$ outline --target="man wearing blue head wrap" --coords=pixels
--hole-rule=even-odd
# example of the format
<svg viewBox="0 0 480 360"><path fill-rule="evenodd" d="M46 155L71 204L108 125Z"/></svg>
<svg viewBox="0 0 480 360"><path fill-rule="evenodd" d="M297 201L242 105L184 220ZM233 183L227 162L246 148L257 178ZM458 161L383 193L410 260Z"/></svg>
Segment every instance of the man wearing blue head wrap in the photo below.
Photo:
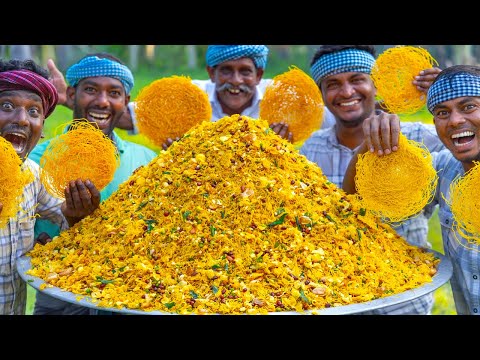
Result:
<svg viewBox="0 0 480 360"><path fill-rule="evenodd" d="M106 53L87 55L68 69L66 75L69 85L65 90L66 97L62 101L73 106L73 119L86 119L97 124L104 134L111 138L117 147L120 159L120 165L116 171L113 180L100 192L102 201L108 198L138 167L148 164L157 154L153 151L141 145L121 139L113 130L116 126L122 115L126 111L130 98L130 92L134 84L134 80L130 69L114 56ZM62 301L49 296L41 292L37 292L34 315L40 315L97 314L95 310ZM35 222L35 237L40 241L47 241L58 234L58 227L49 221L40 218ZM48 140L36 146L28 157L38 163L51 140Z"/></svg>
<svg viewBox="0 0 480 360"><path fill-rule="evenodd" d="M397 116L376 110L376 90L370 75L375 60L376 52L374 47L369 45L322 45L314 55L311 62L311 73L312 77L320 88L325 105L333 114L335 118L335 125L327 129L321 129L313 133L310 138L306 140L300 149L300 153L319 165L325 175L332 182L341 188L348 164L364 138L363 127L367 118L374 117L377 127L379 122L386 121L388 116ZM395 230L411 244L422 247L431 247L427 239L429 214L420 215L395 227ZM425 125L419 122L411 123L402 123L401 128L406 137L424 143L432 151L442 149L443 145L436 135L433 125ZM363 314L430 314L433 304L433 295L430 294L410 302L362 313ZM425 70L414 83L420 90L425 91L440 70L435 68Z"/></svg>
<svg viewBox="0 0 480 360"><path fill-rule="evenodd" d="M427 107L432 114L437 134L447 149L432 153L433 165L437 172L439 179L433 201L425 207L430 210L438 205L438 213L440 220L444 251L453 264L453 275L450 279L457 315L480 315L480 293L479 289L480 273L480 246L465 239L456 229L450 205L450 186L454 180L465 175L480 159L480 67L467 65L456 65L445 69L440 73L428 90L427 97ZM349 166L345 178L344 189L351 193L355 193L355 173L356 155ZM387 156L391 151L395 151L398 145L398 132L392 131L387 139L382 135L386 142L390 145L381 150ZM378 130L367 134L365 143L359 148L358 153L363 153L369 150L369 144L377 144L377 140L380 135ZM398 119L394 119L390 127L398 129L400 125ZM373 145L373 150L378 150L378 145Z"/></svg>
<svg viewBox="0 0 480 360"><path fill-rule="evenodd" d="M210 80L193 80L191 81L207 93L212 109L212 116L211 121L216 121L223 117L239 114L255 118L259 118L259 105L262 99L266 87L271 83L272 79L263 79L264 71L267 64L267 59L269 51L268 47L264 45L211 45L207 47L206 58L206 69ZM125 114L121 121L119 127L129 130L131 134L137 134L133 106L129 106L130 112ZM291 138L287 124L279 123L270 125L276 133L285 138ZM324 120L321 128L326 128L334 124L334 117L327 109L324 113ZM173 139L169 139L163 147L164 149L171 145Z"/></svg>

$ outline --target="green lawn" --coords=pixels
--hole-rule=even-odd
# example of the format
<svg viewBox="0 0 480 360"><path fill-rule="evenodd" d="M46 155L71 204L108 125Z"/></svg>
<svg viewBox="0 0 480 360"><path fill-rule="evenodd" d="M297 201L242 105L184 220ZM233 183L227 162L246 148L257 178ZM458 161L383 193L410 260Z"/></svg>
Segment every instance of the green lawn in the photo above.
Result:
<svg viewBox="0 0 480 360"><path fill-rule="evenodd" d="M72 120L72 112L62 106L58 106L50 117L46 121L44 129L45 140L61 132L64 124ZM437 315L449 315L456 314L450 286L448 282L434 293L435 302L433 310L433 314ZM429 240L432 244L434 250L443 254L443 247L441 239L440 227L437 214L435 213L430 220L429 236ZM139 90L144 86L157 78L164 76L177 75L175 74L157 74L156 78L149 74L135 74L136 84L132 94L132 99L134 99ZM159 148L154 145L147 139L141 135L129 136L126 131L118 131L119 135L123 138L142 144L158 152ZM422 121L426 123L432 123L431 116L426 110L413 115L406 116L402 116L402 120L407 121ZM32 314L35 294L35 290L30 286L28 286L27 314ZM191 78L201 78L202 75L196 76L192 75Z"/></svg>

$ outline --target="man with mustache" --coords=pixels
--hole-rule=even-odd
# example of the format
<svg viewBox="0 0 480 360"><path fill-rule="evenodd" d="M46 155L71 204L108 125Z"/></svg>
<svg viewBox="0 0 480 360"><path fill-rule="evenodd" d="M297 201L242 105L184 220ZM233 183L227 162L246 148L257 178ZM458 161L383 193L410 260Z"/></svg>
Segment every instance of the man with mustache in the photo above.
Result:
<svg viewBox="0 0 480 360"><path fill-rule="evenodd" d="M35 242L33 229L38 216L48 219L58 226L60 230L66 229L94 211L100 204L100 194L91 181L71 180L65 191L65 202L49 194L40 180L39 166L27 157L41 137L45 120L55 109L58 99L57 91L48 79L48 72L31 60L12 60L8 61L0 60L0 135L11 142L18 155L22 160L22 167L24 171L30 170L34 175L34 180L23 188L21 207L14 218L10 218L5 227L0 229L0 314L12 315L25 314L26 309L27 289L16 268L16 261L33 248ZM1 213L4 204L0 204Z"/></svg>

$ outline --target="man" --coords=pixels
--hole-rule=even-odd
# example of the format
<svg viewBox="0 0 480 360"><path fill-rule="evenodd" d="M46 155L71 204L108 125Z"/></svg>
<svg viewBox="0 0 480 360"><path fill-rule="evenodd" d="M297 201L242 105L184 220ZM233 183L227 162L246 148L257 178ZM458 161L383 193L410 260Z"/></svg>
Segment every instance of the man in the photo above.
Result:
<svg viewBox="0 0 480 360"><path fill-rule="evenodd" d="M447 149L432 153L433 165L437 171L439 179L435 195L431 203L427 205L427 209L439 205L439 213L444 250L453 265L453 275L450 279L457 315L480 315L480 294L479 290L480 262L480 245L465 240L455 227L450 202L450 186L456 178L464 176L466 172L474 167L476 162L480 161L480 66L456 65L442 70L427 92L427 108L432 113L437 134ZM376 152L380 156L387 156L398 149L398 130L401 126L398 117L391 117L387 120L372 116L365 121L365 141L358 149L348 167L344 182L344 189L349 193L355 193L355 167L358 155L367 151Z"/></svg>
<svg viewBox="0 0 480 360"><path fill-rule="evenodd" d="M376 56L374 47L369 45L322 45L314 55L311 62L311 75L320 88L325 105L334 114L336 123L332 128L315 131L300 149L300 153L319 165L326 177L341 188L347 166L355 151L364 139L363 129L365 120L377 112L386 117L386 113L375 109L376 105L376 90L370 75ZM414 218L394 227L398 234L405 238L410 244L427 248L432 246L427 242L428 226L428 219L432 212L421 214ZM437 136L433 125L426 125L419 122L413 123L401 123L401 131L407 138L423 143L433 152L444 148ZM414 301L368 312L374 314L429 314L433 305L433 294L429 294ZM433 68L424 70L413 83L424 92L441 69Z"/></svg>
<svg viewBox="0 0 480 360"><path fill-rule="evenodd" d="M14 315L25 314L27 293L25 284L16 270L16 260L32 249L34 245L33 229L38 215L48 219L57 225L60 230L68 228L98 208L100 201L100 194L94 185L88 179L84 182L81 180L71 181L65 191L65 202L50 195L41 182L38 165L26 157L41 138L45 119L54 111L58 98L55 87L48 81L48 72L30 60L14 60L6 61L0 60L0 135L11 142L18 155L22 160L22 167L25 171L29 169L34 175L34 181L24 187L21 209L14 218L10 218L6 226L0 229L0 314ZM4 205L0 204L0 212Z"/></svg>
<svg viewBox="0 0 480 360"><path fill-rule="evenodd" d="M266 88L272 81L272 79L263 79L269 51L268 47L264 45L211 45L207 47L206 58L206 69L210 80L193 80L191 81L207 93L212 109L212 116L211 121L216 121L223 117L239 114L255 118L259 118L259 106ZM125 114L118 126L128 130L132 134L138 133L132 103L129 107L130 111ZM283 123L272 124L271 128L280 136L292 140L292 135L288 130L288 125ZM325 108L322 128L327 128L334 124L335 120L332 114ZM172 141L170 141L163 148L170 146Z"/></svg>
<svg viewBox="0 0 480 360"><path fill-rule="evenodd" d="M66 77L69 84L65 91L67 100L73 107L73 119L86 119L97 124L104 134L108 136L114 143L118 151L120 159L120 167L116 170L113 180L100 192L102 201L106 199L140 166L148 164L157 154L153 151L141 145L123 140L113 131L117 123L124 112L130 99L130 92L134 84L134 79L130 69L114 56L106 53L99 53L86 56L67 70ZM51 297L41 292L37 292L34 315L55 314L95 314L96 311L74 304L70 304ZM40 239L51 238L58 234L59 229L47 220L40 219L35 227L35 233ZM39 163L41 157L48 146L50 140L36 146L29 157L36 162Z"/></svg>

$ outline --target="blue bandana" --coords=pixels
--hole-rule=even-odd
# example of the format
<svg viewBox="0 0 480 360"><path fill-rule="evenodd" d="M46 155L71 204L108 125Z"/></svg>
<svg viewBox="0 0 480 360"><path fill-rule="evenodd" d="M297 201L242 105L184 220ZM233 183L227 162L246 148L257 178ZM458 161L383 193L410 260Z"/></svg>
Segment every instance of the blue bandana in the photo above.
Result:
<svg viewBox="0 0 480 360"><path fill-rule="evenodd" d="M76 86L80 80L90 77L111 77L119 80L124 86L126 94L128 95L134 85L133 75L128 67L110 59L106 58L100 58L96 56L90 56L83 59L69 68L66 73L66 78L70 86Z"/></svg>
<svg viewBox="0 0 480 360"><path fill-rule="evenodd" d="M332 53L327 54L322 56L311 66L310 71L312 77L318 85L327 77L333 75L348 72L358 72L370 74L373 66L375 62L375 58L369 52L362 50L351 48L353 49L347 49Z"/></svg>
<svg viewBox="0 0 480 360"><path fill-rule="evenodd" d="M211 45L207 47L206 58L207 66L214 67L220 63L245 57L248 57L252 59L256 67L264 69L266 66L269 49L264 45Z"/></svg>
<svg viewBox="0 0 480 360"><path fill-rule="evenodd" d="M452 74L452 77L447 75L440 78L431 85L427 93L427 104L428 110L433 114L434 107L441 103L449 100L461 97L480 97L480 77L466 72L460 72L458 73Z"/></svg>

